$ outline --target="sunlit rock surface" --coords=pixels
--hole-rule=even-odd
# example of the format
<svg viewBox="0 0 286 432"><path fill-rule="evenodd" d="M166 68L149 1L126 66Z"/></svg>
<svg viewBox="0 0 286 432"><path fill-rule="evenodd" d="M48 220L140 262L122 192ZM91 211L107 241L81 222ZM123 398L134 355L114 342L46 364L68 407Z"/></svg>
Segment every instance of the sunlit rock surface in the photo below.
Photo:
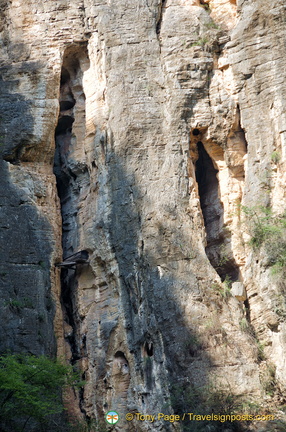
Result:
<svg viewBox="0 0 286 432"><path fill-rule="evenodd" d="M264 407L282 402L280 395L285 389L285 354L286 345L284 282L274 277L263 253L251 248L247 216L241 207L270 206L277 213L283 213L285 206L286 117L285 106L285 28L286 11L284 1L207 0L63 1L1 1L1 121L0 221L1 349L61 355L81 368L86 384L83 393L67 396L69 410L80 416L101 419L108 410L117 410L122 415L117 431L181 431L181 423L124 421L126 412L151 414L184 411L178 391L187 395L190 389L207 387L258 401ZM90 259L71 268L55 265L80 250L87 250ZM248 298L231 296L231 283L243 283ZM266 394L266 371L274 370L275 387L270 396ZM247 430L271 431L272 424L266 422Z"/></svg>

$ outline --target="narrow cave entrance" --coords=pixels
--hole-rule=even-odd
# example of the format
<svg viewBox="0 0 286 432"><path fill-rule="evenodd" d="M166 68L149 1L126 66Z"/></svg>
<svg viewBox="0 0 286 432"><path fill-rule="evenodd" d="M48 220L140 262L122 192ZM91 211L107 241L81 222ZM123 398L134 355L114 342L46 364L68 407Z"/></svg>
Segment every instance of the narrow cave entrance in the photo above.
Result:
<svg viewBox="0 0 286 432"><path fill-rule="evenodd" d="M167 0L161 0L161 4L159 4L159 11L157 21L156 28L156 32L159 37L161 29L163 14L163 8L165 7L166 1Z"/></svg>
<svg viewBox="0 0 286 432"><path fill-rule="evenodd" d="M85 98L82 84L83 72L89 67L89 63L86 48L81 46L74 46L67 49L64 55L60 81L59 105L60 109L57 125L55 131L55 144L54 173L56 177L58 196L59 195L62 220L62 239L63 261L68 261L68 257L77 255L79 244L78 214L82 180L82 176L86 174L86 168L79 164L77 157L78 148L84 144L85 130ZM75 267L67 265L61 267L61 302L64 319L70 329L67 333L66 339L71 349L70 363L74 364L80 357L80 320L77 310L77 291L79 268L76 263Z"/></svg>
<svg viewBox="0 0 286 432"><path fill-rule="evenodd" d="M144 355L150 357L152 357L154 352L153 348L153 344L152 342L148 342L146 341L144 345Z"/></svg>
<svg viewBox="0 0 286 432"><path fill-rule="evenodd" d="M229 235L223 228L224 218L224 211L223 206L220 200L219 191L219 184L217 176L218 172L211 158L205 149L203 142L197 142L198 158L196 164L196 178L198 185L201 209L203 215L207 239L206 253L212 266L213 266L223 281L227 279L234 281L238 279L239 271L234 259L227 251L227 245L230 240Z"/></svg>
<svg viewBox="0 0 286 432"><path fill-rule="evenodd" d="M67 69L63 67L61 72L60 93L60 97L59 101L60 107L60 111L57 125L55 131L55 141L56 145L54 163L54 173L56 178L58 194L61 206L62 226L62 239L63 257L64 259L70 254L74 252L75 246L73 237L75 221L74 217L76 210L73 200L72 193L73 183L75 177L69 167L69 156L72 144L72 128L74 121L74 107L76 103L71 88L71 79L70 74ZM79 359L79 355L76 340L76 322L74 312L74 295L76 288L76 269L70 268L61 268L61 301L65 322L69 325L72 330L65 336L71 348L72 355L71 362L73 364Z"/></svg>
<svg viewBox="0 0 286 432"><path fill-rule="evenodd" d="M60 95L59 103L60 105L60 111L57 125L55 131L55 141L56 145L54 163L54 173L56 177L58 193L61 204L62 222L63 220L62 244L64 252L64 256L69 253L73 253L73 249L70 245L67 249L68 231L66 224L67 217L65 210L71 198L71 185L73 176L72 172L69 168L69 155L72 143L72 126L74 122L74 107L76 102L71 89L71 78L69 73L63 66L61 74Z"/></svg>
<svg viewBox="0 0 286 432"><path fill-rule="evenodd" d="M205 149L203 143L199 141L197 144L198 152L198 159L196 163L196 178L198 185L201 208L203 215L207 238L207 249L209 249L219 241L219 234L221 230L220 228L222 223L221 221L223 214L223 208L219 198L219 186L217 176L218 171L214 166L212 161Z"/></svg>

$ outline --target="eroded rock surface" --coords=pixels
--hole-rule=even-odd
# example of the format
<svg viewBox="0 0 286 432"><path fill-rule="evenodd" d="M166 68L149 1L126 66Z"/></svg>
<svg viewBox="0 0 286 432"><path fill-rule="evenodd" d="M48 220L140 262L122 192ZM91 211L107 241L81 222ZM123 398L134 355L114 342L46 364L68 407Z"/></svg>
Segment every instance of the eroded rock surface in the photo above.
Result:
<svg viewBox="0 0 286 432"><path fill-rule="evenodd" d="M65 1L19 1L2 2L1 33L1 214L1 349L63 355L81 369L87 385L77 397L67 396L69 409L79 416L100 419L112 408L122 415L117 431L183 431L181 423L124 421L126 412L150 414L180 412L190 408L196 389L206 386L258 401L263 408L275 400L282 402L281 392L285 389L285 311L283 281L274 278L262 252L255 252L249 245L249 222L240 207L271 206L277 214L285 209L285 35L285 1L207 0ZM55 265L79 250L88 251L88 261L61 269ZM229 294L231 282L239 283L247 293L238 299ZM271 396L266 395L266 379L276 380ZM259 430L270 431L272 426L265 423Z"/></svg>

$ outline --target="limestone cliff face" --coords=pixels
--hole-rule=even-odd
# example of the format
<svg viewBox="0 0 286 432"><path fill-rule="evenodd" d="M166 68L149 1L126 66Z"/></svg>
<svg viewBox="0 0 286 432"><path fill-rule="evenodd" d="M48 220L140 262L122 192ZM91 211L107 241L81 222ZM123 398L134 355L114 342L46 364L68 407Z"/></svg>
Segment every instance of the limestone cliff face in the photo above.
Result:
<svg viewBox="0 0 286 432"><path fill-rule="evenodd" d="M116 409L122 416L118 431L183 431L182 423L123 421L126 412L154 413L190 410L189 401L181 397L190 390L213 384L227 392L258 400L262 408L280 399L285 386L286 315L281 278L274 278L264 252L250 247L250 222L240 208L271 207L276 215L285 211L286 116L284 103L285 81L285 26L286 12L284 0L208 0L64 1L2 0L1 5L1 173L1 349L65 355L68 361L79 365L86 382L83 392L69 404L77 414L100 420L109 409ZM88 260L71 268L55 266L67 257L81 250L88 252ZM275 384L275 395L266 395L267 373ZM229 297L228 288L231 283L247 292ZM271 430L272 425L264 423L259 430Z"/></svg>

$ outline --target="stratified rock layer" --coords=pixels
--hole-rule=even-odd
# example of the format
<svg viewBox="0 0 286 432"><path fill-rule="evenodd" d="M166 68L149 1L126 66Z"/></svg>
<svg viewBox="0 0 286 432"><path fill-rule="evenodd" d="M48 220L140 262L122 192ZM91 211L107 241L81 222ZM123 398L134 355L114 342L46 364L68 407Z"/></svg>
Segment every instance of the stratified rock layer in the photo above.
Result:
<svg viewBox="0 0 286 432"><path fill-rule="evenodd" d="M68 397L69 410L99 420L112 408L122 414L117 430L152 431L181 430L180 423L138 421L124 422L126 412L153 414L188 409L190 389L213 387L265 403L265 370L274 370L276 391L285 388L285 320L282 283L273 277L262 255L255 254L249 245L248 222L240 207L271 206L278 214L285 210L285 59L285 2L229 0L103 1L19 1L2 2L1 33L1 216L1 349L63 355L81 369L87 385L77 398ZM80 249L88 252L88 262L61 269L54 265ZM231 282L237 282L247 299L229 296Z"/></svg>

